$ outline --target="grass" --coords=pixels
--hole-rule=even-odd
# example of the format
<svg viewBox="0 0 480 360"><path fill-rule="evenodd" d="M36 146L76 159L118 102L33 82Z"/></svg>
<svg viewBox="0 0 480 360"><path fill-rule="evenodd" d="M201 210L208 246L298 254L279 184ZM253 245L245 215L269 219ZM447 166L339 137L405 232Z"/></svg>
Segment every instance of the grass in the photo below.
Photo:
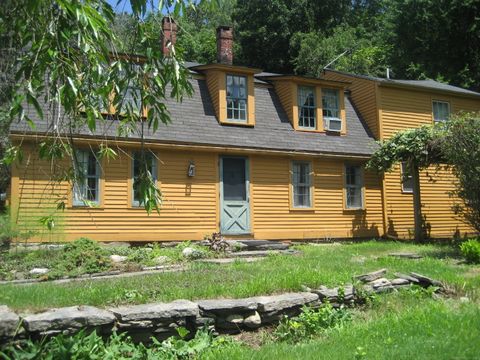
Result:
<svg viewBox="0 0 480 360"><path fill-rule="evenodd" d="M437 301L430 299L419 300L405 295L384 295L382 301L374 309L362 314L357 314L353 322L338 329L334 329L311 341L292 345L287 343L271 342L257 349L238 344L213 350L205 359L278 359L406 359L478 359L480 355L478 344L480 340L480 309L476 303L459 304L453 300Z"/></svg>
<svg viewBox="0 0 480 360"><path fill-rule="evenodd" d="M466 293L474 301L480 299L480 278L478 274L479 267L458 263L457 254L451 247L436 245L414 245L402 243L369 241L369 242L335 246L299 246L303 255L295 256L272 255L263 261L252 263L243 263L239 262L228 265L203 264L193 263L188 271L117 279L75 282L64 284L42 283L27 286L21 285L0 285L0 303L21 311L37 311L47 308L85 304L99 306L134 303L145 303L157 301L170 301L175 299L236 298L290 291L300 291L303 284L312 287L323 285L332 286L351 282L352 275L386 267L388 271L387 276L392 277L395 271L406 272L415 271L445 282L462 294ZM389 252L412 251L425 255L423 259L416 260L395 258L388 256Z"/></svg>

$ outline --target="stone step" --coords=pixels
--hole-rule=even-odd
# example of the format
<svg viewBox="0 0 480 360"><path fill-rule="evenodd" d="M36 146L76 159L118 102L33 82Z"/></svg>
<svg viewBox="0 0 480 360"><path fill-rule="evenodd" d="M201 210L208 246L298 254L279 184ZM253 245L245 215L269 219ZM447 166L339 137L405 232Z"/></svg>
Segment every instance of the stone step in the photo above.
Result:
<svg viewBox="0 0 480 360"><path fill-rule="evenodd" d="M245 239L240 240L227 240L228 243L237 244L242 251L270 250L285 250L289 248L291 244L275 241L261 240Z"/></svg>

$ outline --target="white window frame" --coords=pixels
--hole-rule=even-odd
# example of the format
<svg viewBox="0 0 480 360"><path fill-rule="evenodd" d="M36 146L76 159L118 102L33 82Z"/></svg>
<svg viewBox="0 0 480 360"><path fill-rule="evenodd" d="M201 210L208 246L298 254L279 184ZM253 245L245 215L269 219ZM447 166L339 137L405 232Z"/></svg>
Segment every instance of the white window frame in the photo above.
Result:
<svg viewBox="0 0 480 360"><path fill-rule="evenodd" d="M225 80L226 78L226 105L227 121L233 122L244 123L248 123L248 80L247 76L237 75L231 74L227 74ZM238 81L238 85L235 85L235 79L243 79L245 85L244 89L245 95L244 97L240 96L241 90L240 81ZM235 96L232 94L229 95L229 86L228 84L229 78L232 78L232 84L231 86L234 92L236 87L238 87L237 92L238 96ZM232 117L228 117L229 110L231 110ZM240 115L243 111L245 116L241 117ZM229 99L231 102L232 106L229 107ZM238 106L234 106L236 100L237 101ZM238 112L238 117L235 116L235 112Z"/></svg>
<svg viewBox="0 0 480 360"><path fill-rule="evenodd" d="M432 100L432 114L434 123L438 123L448 121L449 118L451 113L450 110L450 103L446 101L438 100ZM446 118L444 119L436 118L435 107L436 104L440 104L448 106L447 107L447 111L448 113Z"/></svg>
<svg viewBox="0 0 480 360"><path fill-rule="evenodd" d="M406 162L401 162L400 165L400 176L402 192L410 194L413 193L413 179L412 174L408 175L406 176L408 177L404 178L404 174L407 172L405 168L408 167L408 163ZM405 184L407 181L411 181L412 183L411 188L407 188L406 189Z"/></svg>
<svg viewBox="0 0 480 360"><path fill-rule="evenodd" d="M313 208L312 170L312 166L311 162L305 161L297 161L293 160L291 164L291 168L292 172L291 177L292 199L291 198L292 203L292 207L298 209L309 209ZM297 205L296 200L297 188L304 187L308 190L308 204L302 205ZM307 173L305 177L306 182L297 182L296 171L296 166L300 166L305 165L307 166Z"/></svg>
<svg viewBox="0 0 480 360"><path fill-rule="evenodd" d="M97 205L100 205L100 165L98 159L93 151L89 149L76 149L76 167L78 168L78 172L81 173L73 185L73 195L72 204L74 207L83 206L88 206L87 202ZM88 199L88 194L89 190L88 183L88 179L95 179L95 199ZM95 174L88 174L89 162L92 158L89 156L92 155L95 162Z"/></svg>
<svg viewBox="0 0 480 360"><path fill-rule="evenodd" d="M142 203L141 205L139 200L135 199L135 187L134 189L136 176L135 173L135 160L137 155L138 157L141 153L138 151L134 151L133 153L132 151L131 166L131 173L132 185L130 191L131 189L132 198L131 196L132 202L131 206L134 207L140 207L144 205ZM151 156L152 163L151 166L151 175L156 185L157 183L157 173L158 169L157 164L157 159L155 155L155 154L150 151L146 151L146 157Z"/></svg>
<svg viewBox="0 0 480 360"><path fill-rule="evenodd" d="M315 87L311 86L298 86L297 92L298 92L297 100L298 104L298 124L299 128L304 129L316 129L317 120L316 117L316 91ZM308 112L312 112L314 116L303 116L304 110ZM306 103L310 95L313 101L313 105ZM313 120L313 125L311 124Z"/></svg>
<svg viewBox="0 0 480 360"><path fill-rule="evenodd" d="M340 97L340 91L336 89L330 89L322 89L322 114L324 119L332 119L341 120ZM326 113L327 111L336 112L338 116L328 116ZM331 108L331 101L326 101L334 99L335 106Z"/></svg>
<svg viewBox="0 0 480 360"><path fill-rule="evenodd" d="M344 168L345 178L345 208L349 210L353 210L364 209L364 184L363 167L359 165L351 164L345 164ZM349 204L349 189L355 189L359 191L360 195L360 206ZM358 177L358 183L352 184L349 183L348 172L348 168L356 168L356 173Z"/></svg>

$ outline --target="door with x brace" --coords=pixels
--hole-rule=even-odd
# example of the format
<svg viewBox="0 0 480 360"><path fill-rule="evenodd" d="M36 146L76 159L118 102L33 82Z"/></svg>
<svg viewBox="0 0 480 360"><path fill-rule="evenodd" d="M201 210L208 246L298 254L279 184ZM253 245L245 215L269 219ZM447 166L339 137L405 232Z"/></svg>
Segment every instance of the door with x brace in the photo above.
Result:
<svg viewBox="0 0 480 360"><path fill-rule="evenodd" d="M249 192L248 159L243 157L229 157L225 156L220 158L220 189L221 209L220 226L222 234L233 235L247 234L250 233L250 217Z"/></svg>

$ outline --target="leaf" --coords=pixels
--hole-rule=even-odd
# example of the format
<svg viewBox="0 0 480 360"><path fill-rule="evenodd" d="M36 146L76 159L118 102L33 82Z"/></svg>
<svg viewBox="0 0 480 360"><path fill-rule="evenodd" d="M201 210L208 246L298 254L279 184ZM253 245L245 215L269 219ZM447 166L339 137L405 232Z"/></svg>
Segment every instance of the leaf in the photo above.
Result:
<svg viewBox="0 0 480 360"><path fill-rule="evenodd" d="M43 111L40 106L37 100L32 94L31 92L27 92L26 97L27 103L33 105L38 115L42 120L43 118Z"/></svg>

